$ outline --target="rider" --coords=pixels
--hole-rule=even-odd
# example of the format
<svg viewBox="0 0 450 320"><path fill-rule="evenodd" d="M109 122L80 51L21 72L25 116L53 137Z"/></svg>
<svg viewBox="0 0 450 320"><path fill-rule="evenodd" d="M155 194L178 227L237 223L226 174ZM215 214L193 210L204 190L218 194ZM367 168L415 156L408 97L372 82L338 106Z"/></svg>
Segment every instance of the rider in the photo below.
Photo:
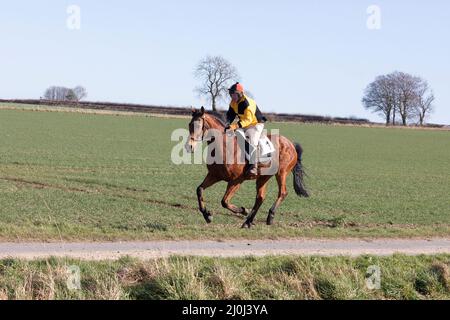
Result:
<svg viewBox="0 0 450 320"><path fill-rule="evenodd" d="M245 95L243 86L238 82L228 89L232 100L227 113L227 123L225 131L228 129L235 130L241 127L244 131L249 143L249 156L248 160L250 165L247 172L248 175L253 176L257 176L257 150L260 137L264 128L264 124L267 120L260 111L255 101ZM237 123L234 122L237 115L239 119Z"/></svg>

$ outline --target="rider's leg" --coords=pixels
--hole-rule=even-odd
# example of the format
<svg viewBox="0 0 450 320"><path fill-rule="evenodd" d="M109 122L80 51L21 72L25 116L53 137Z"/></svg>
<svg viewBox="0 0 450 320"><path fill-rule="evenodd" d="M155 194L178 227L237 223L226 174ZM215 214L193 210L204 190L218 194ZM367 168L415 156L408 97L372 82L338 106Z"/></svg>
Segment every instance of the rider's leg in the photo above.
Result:
<svg viewBox="0 0 450 320"><path fill-rule="evenodd" d="M260 138L264 128L264 124L260 123L258 124L250 127L245 130L245 134L250 145L249 148L249 159L248 159L250 164L249 169L249 174L252 175L257 175L257 166L258 158L257 160L258 150L258 146Z"/></svg>

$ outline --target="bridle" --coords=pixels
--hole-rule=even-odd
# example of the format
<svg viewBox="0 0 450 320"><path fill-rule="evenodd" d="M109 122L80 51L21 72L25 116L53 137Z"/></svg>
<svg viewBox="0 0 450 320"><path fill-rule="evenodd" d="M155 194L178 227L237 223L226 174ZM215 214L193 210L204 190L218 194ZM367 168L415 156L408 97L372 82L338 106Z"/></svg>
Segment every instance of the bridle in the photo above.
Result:
<svg viewBox="0 0 450 320"><path fill-rule="evenodd" d="M196 142L202 142L204 141L205 129L209 129L209 127L205 125L205 121L206 122L204 117L201 117L202 121L202 137L199 139L198 139L191 137L190 140Z"/></svg>

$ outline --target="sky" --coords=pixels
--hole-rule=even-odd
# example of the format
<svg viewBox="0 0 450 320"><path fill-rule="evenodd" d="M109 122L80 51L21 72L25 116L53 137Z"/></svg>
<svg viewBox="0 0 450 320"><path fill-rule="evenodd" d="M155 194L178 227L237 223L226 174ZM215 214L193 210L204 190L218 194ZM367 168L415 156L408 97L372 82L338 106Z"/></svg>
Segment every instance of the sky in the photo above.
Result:
<svg viewBox="0 0 450 320"><path fill-rule="evenodd" d="M435 110L428 122L450 124L450 0L416 1L406 0L276 1L252 0L202 1L158 1L72 0L8 1L0 0L0 98L39 98L48 86L55 85L71 87L82 85L88 89L88 100L179 106L209 106L205 100L198 97L194 90L199 83L192 73L196 65L206 55L221 55L238 69L243 85L251 92L262 111L365 118L382 123L382 118L364 109L361 102L365 87L379 75L398 70L420 76L428 81L436 96ZM379 9L378 30L367 26L377 16L367 9L374 4ZM76 13L67 10L72 4L80 8L79 27L73 24ZM225 100L221 105L228 106Z"/></svg>

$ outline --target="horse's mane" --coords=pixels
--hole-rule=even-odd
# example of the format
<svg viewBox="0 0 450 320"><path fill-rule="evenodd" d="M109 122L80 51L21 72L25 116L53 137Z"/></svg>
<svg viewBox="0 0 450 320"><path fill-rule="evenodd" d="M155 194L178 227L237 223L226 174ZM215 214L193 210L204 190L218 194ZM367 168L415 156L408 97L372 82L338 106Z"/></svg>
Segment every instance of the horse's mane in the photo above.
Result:
<svg viewBox="0 0 450 320"><path fill-rule="evenodd" d="M224 120L223 121L223 117L222 113L216 111L212 111L207 113L209 115L222 125L224 127L226 126Z"/></svg>
<svg viewBox="0 0 450 320"><path fill-rule="evenodd" d="M209 112L205 112L205 114L224 127L226 126L224 119L224 117L222 113L218 111L207 111ZM194 111L193 116L194 120L196 117L200 117L204 114L201 111L197 110L198 111Z"/></svg>

